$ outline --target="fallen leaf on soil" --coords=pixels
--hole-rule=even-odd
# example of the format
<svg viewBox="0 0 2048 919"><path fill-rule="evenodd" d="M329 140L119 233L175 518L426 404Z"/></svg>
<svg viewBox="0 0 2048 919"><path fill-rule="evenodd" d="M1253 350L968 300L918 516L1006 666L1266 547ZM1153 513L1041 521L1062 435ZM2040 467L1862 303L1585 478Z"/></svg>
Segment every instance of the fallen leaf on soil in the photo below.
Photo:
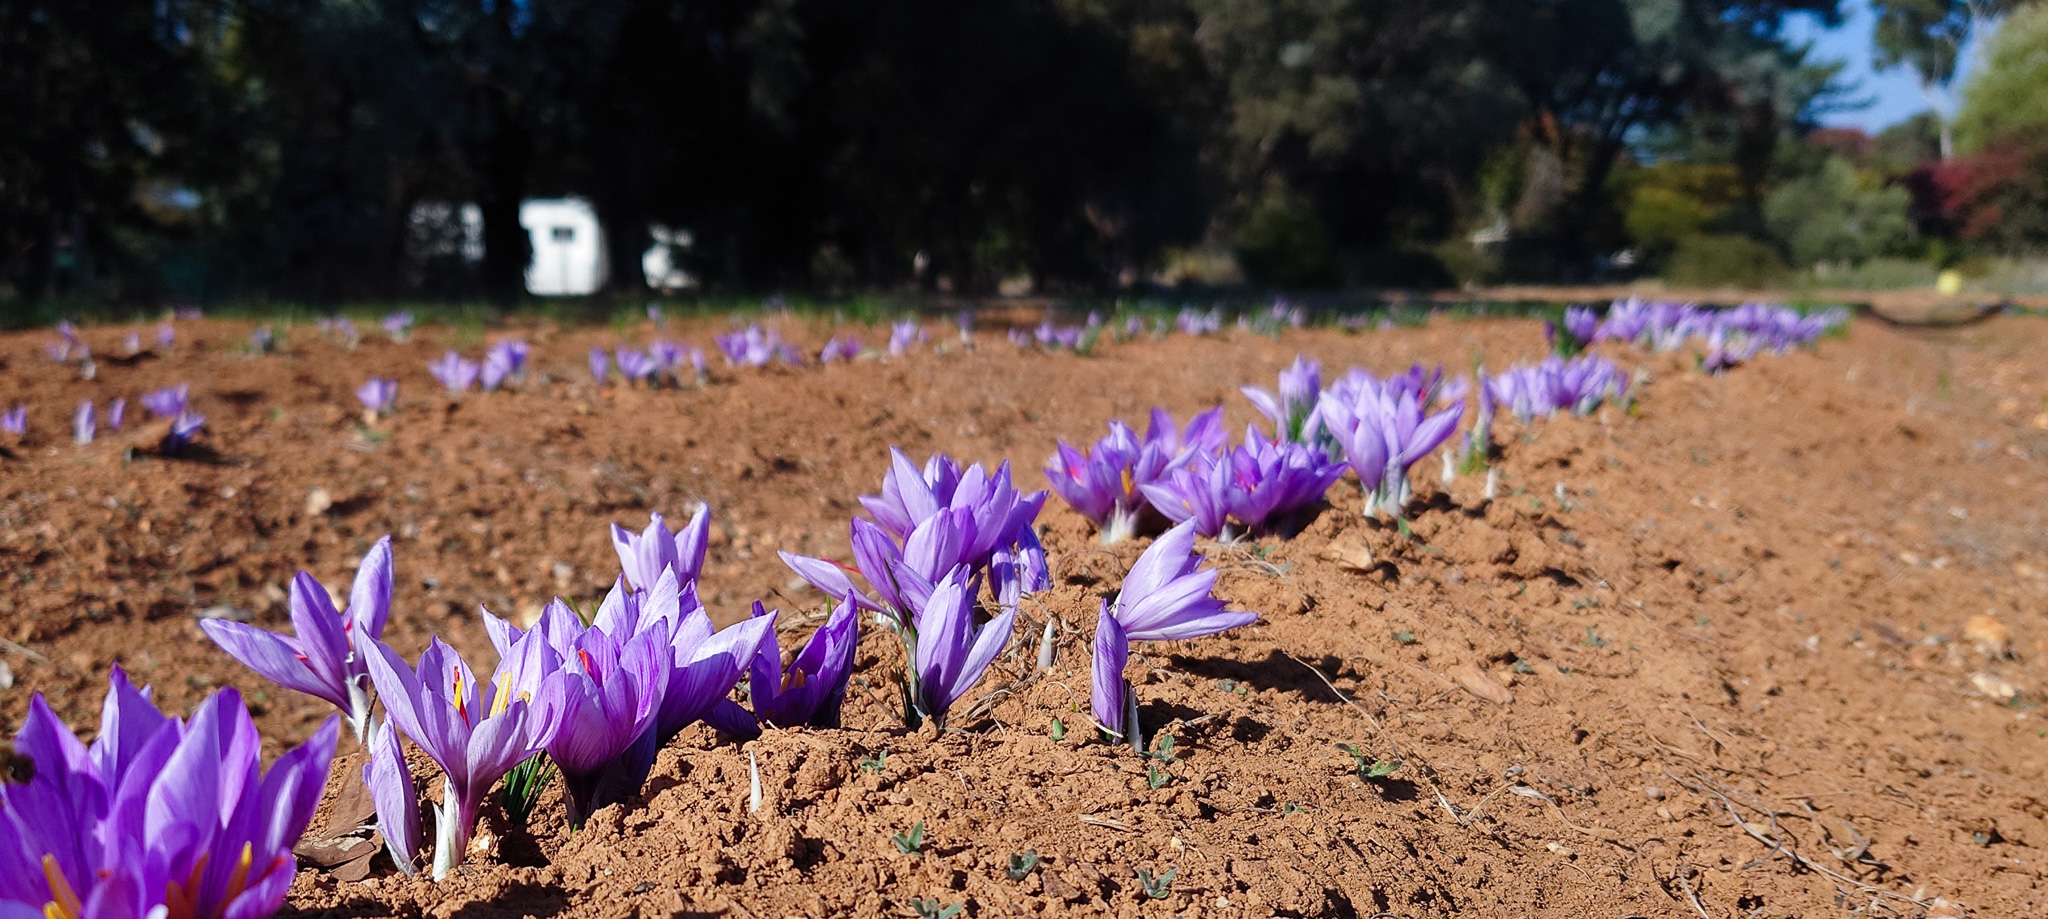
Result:
<svg viewBox="0 0 2048 919"><path fill-rule="evenodd" d="M1447 673L1465 689L1481 699L1498 704L1505 705L1513 702L1514 696L1512 691L1503 686L1474 664L1461 664L1450 668Z"/></svg>
<svg viewBox="0 0 2048 919"><path fill-rule="evenodd" d="M1348 534L1332 541L1319 554L1324 558L1334 562L1345 569L1362 572L1371 570L1375 564L1375 559L1371 550L1362 537L1356 534Z"/></svg>
<svg viewBox="0 0 2048 919"><path fill-rule="evenodd" d="M300 860L315 867L329 869L357 860L366 860L375 853L377 846L371 839L360 836L342 836L302 842L292 851Z"/></svg>
<svg viewBox="0 0 2048 919"><path fill-rule="evenodd" d="M1972 673L1970 678L1973 685L1981 692L2002 702L2009 701L2019 695L2019 690L2013 683L1999 676L1985 672Z"/></svg>
<svg viewBox="0 0 2048 919"><path fill-rule="evenodd" d="M1982 613L1971 617L1965 625L1964 634L1975 646L1979 653L1995 658L2009 657L2011 653L2011 637L2008 629L1994 617Z"/></svg>

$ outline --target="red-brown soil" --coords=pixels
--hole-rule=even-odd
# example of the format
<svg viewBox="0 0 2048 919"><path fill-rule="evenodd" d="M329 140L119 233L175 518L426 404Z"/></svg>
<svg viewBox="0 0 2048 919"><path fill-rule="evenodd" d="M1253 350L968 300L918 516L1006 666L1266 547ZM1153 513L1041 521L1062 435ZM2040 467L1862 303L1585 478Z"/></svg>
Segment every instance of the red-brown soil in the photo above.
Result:
<svg viewBox="0 0 2048 919"><path fill-rule="evenodd" d="M2040 662L2048 651L2048 323L2003 318L1933 334L1859 322L1846 338L1707 378L1679 355L1611 354L1648 372L1635 411L1503 427L1502 494L1488 505L1470 476L1439 490L1432 460L1412 538L1360 518L1357 486L1343 483L1297 538L1208 547L1228 599L1266 618L1234 635L1141 649L1133 669L1148 725L1167 725L1177 758L1157 790L1132 752L1086 740L1088 629L1143 543L1106 547L1056 498L1042 518L1057 586L1028 604L1017 639L982 689L1005 689L984 716L945 736L901 730L891 682L901 654L872 634L863 645L844 730L785 731L740 745L694 727L663 753L642 800L569 835L551 792L527 832L486 819L499 848L437 885L380 869L365 882L302 868L286 913L329 916L908 916L911 897L966 904L965 915L1272 916L2024 916L2048 907L2048 722ZM1055 438L1092 442L1106 420L1225 404L1235 427L1254 419L1237 386L1265 384L1298 353L1387 373L1417 361L1500 367L1543 350L1535 321L1452 322L1363 334L1309 331L1105 345L1092 357L1018 352L985 330L977 348L796 370L716 371L704 390L594 389L583 358L610 330L509 329L532 340L537 378L521 392L443 397L424 364L461 336L444 328L347 352L300 325L272 357L242 353L247 324L188 322L170 354L102 365L89 383L40 355L47 332L0 337L0 405L30 401L36 430L0 460L0 655L15 683L0 693L0 728L12 732L34 690L88 734L114 660L180 712L222 684L244 689L275 753L327 715L325 705L266 686L203 639L194 612L225 605L281 628L285 580L302 567L342 594L353 562L379 534L394 534L400 579L388 640L410 655L434 633L489 661L475 607L528 616L550 596L598 597L617 571L604 526L709 501L717 523L703 595L721 623L765 598L800 638L825 605L775 559L775 549L843 556L855 496L877 487L889 446L1014 464L1030 487ZM155 459L133 406L129 433L74 447L66 420L75 404L185 380L210 424L197 459ZM351 389L372 372L401 380L401 410L366 436ZM1065 625L1054 671L1027 678L1045 616ZM1341 743L1402 764L1389 779L1362 782ZM919 855L899 854L889 837L922 821L930 841ZM1136 870L1176 873L1163 900L1143 897ZM759 760L766 804L748 813L748 754ZM1022 882L1005 876L1011 853L1042 856ZM786 332L815 348L827 330L784 319ZM98 352L114 351L121 329L87 330ZM670 332L709 346L710 323Z"/></svg>

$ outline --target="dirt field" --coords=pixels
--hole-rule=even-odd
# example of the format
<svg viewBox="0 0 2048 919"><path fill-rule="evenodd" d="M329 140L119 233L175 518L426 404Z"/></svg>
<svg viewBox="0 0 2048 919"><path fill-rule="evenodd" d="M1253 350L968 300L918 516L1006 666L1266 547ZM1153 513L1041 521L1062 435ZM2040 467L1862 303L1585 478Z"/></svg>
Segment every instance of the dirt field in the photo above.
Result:
<svg viewBox="0 0 2048 919"><path fill-rule="evenodd" d="M1056 498L1041 517L1056 587L1027 603L1016 640L982 689L1011 686L986 719L944 735L903 731L891 681L901 652L864 640L843 730L776 731L741 746L695 726L661 755L641 803L602 811L572 837L551 792L526 831L486 814L500 850L437 884L380 870L362 882L303 867L286 914L330 916L794 917L911 915L911 897L965 904L964 916L2028 916L2048 911L2048 710L2048 322L2007 318L1921 334L1859 321L1847 336L1708 378L1682 354L1604 353L1648 373L1635 413L1500 426L1502 493L1489 505L1473 477L1439 489L1432 460L1412 538L1360 518L1358 487L1347 480L1298 538L1204 548L1227 571L1218 592L1265 620L1227 636L1140 649L1145 722L1169 727L1177 758L1156 790L1133 752L1049 730L1088 709L1088 629L1144 542L1106 547ZM42 356L49 332L0 337L0 406L30 403L32 435L0 457L0 653L14 684L0 693L0 729L13 733L34 690L88 734L114 660L176 711L227 683L246 691L274 755L331 709L265 684L203 639L194 615L205 608L281 628L287 577L304 567L341 595L354 562L380 534L394 535L399 579L388 642L412 655L437 633L474 659L492 660L474 609L531 616L549 596L599 597L618 571L604 525L708 501L716 522L702 596L722 623L764 598L799 636L822 618L825 600L780 565L775 550L844 557L856 495L877 490L889 446L1013 464L1031 488L1056 438L1092 443L1106 420L1225 404L1234 429L1256 418L1237 386L1265 384L1298 353L1386 374L1416 361L1497 368L1544 352L1539 323L1517 319L1359 333L1322 330L1107 344L1090 357L1017 351L985 324L977 349L791 370L716 370L704 390L596 389L584 368L588 347L620 340L613 330L499 329L531 340L536 378L521 392L444 397L425 369L457 336L431 327L401 346L374 334L350 352L301 325L271 357L246 354L247 324L186 321L169 355L101 363L92 382ZM68 437L71 407L187 380L208 425L195 458L123 457L158 436L131 406L128 431L79 448ZM372 372L400 380L399 412L367 432L351 390ZM1045 616L1067 625L1051 675L1025 679ZM1403 764L1390 778L1364 782L1340 743ZM759 760L767 806L748 814L748 753ZM903 855L889 838L923 821L929 844ZM1175 875L1163 899L1145 897L1137 870ZM815 350L829 330L790 321L784 332ZM98 353L114 353L124 329L87 329ZM668 330L707 349L718 324ZM1041 859L1021 882L1004 869L1025 850ZM361 762L346 738L336 776Z"/></svg>

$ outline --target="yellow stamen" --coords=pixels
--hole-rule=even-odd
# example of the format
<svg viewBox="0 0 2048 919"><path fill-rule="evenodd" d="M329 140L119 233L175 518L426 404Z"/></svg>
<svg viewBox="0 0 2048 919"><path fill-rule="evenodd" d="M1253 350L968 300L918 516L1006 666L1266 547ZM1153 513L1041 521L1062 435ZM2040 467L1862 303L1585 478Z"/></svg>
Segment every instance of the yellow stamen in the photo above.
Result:
<svg viewBox="0 0 2048 919"><path fill-rule="evenodd" d="M465 722L470 721L467 712L467 701L460 672L452 674L453 696L458 715Z"/></svg>
<svg viewBox="0 0 2048 919"><path fill-rule="evenodd" d="M220 902L224 906L234 901L243 891L246 885L253 857L253 843L245 842L224 891Z"/></svg>
<svg viewBox="0 0 2048 919"><path fill-rule="evenodd" d="M491 715L495 716L505 711L509 704L510 698L511 682L510 678L504 678L499 681L491 710Z"/></svg>
<svg viewBox="0 0 2048 919"><path fill-rule="evenodd" d="M53 855L47 853L42 860L43 871L53 899L44 906L44 913L47 919L79 919L82 912L82 903L62 873Z"/></svg>

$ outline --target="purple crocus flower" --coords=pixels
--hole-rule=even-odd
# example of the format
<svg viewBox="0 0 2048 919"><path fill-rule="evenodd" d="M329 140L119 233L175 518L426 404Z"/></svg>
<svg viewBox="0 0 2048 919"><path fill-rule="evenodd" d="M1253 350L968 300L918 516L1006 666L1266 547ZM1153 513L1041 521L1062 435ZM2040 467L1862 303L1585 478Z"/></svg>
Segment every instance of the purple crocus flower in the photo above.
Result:
<svg viewBox="0 0 2048 919"><path fill-rule="evenodd" d="M1590 308L1579 306L1573 306L1566 309L1563 316L1563 330L1572 337L1575 346L1582 346L1594 341L1598 332L1600 321L1598 315Z"/></svg>
<svg viewBox="0 0 2048 919"><path fill-rule="evenodd" d="M17 404L5 412L0 412L0 432L18 436L25 435L27 430L27 407L22 404Z"/></svg>
<svg viewBox="0 0 2048 919"><path fill-rule="evenodd" d="M1193 552L1195 529L1185 522L1170 529L1145 550L1129 572L1114 603L1105 606L1131 640L1180 640L1208 636L1258 621L1255 613L1225 610L1224 602L1211 596L1218 575L1214 569L1199 570L1201 556Z"/></svg>
<svg viewBox="0 0 2048 919"><path fill-rule="evenodd" d="M1216 455L1199 454L1158 482L1140 488L1156 510L1174 522L1191 522L1203 536L1223 536L1227 516L1254 530L1267 530L1288 520L1297 511L1318 502L1343 473L1343 463L1331 461L1321 449L1294 442L1267 440L1255 428L1247 427L1241 446Z"/></svg>
<svg viewBox="0 0 2048 919"><path fill-rule="evenodd" d="M381 327L392 340L402 342L406 340L414 323L414 315L408 311L399 311L387 315L380 323Z"/></svg>
<svg viewBox="0 0 2048 919"><path fill-rule="evenodd" d="M607 352L601 347L592 347L589 353L589 370L594 383L599 386L603 386L607 381L610 361Z"/></svg>
<svg viewBox="0 0 2048 919"><path fill-rule="evenodd" d="M749 692L755 714L761 721L781 727L813 726L835 728L840 726L840 714L858 643L858 604L849 594L795 656L787 668L783 667L779 645L772 629L760 645L750 667ZM758 601L753 605L755 617L772 616Z"/></svg>
<svg viewBox="0 0 2048 919"><path fill-rule="evenodd" d="M856 568L876 592L872 597L857 592L845 568L827 561L783 552L779 554L785 563L814 586L832 596L852 598L858 605L887 615L889 623L900 630L912 611L920 607L937 581L953 568L961 565L972 538L974 523L970 510L943 509L919 523L901 545L878 525L858 518L851 521L851 540Z"/></svg>
<svg viewBox="0 0 2048 919"><path fill-rule="evenodd" d="M0 783L0 917L94 919L101 917L264 917L280 909L296 871L292 849L309 822L323 792L338 728L330 717L307 742L279 757L267 772L260 769L260 738L237 691L225 688L204 699L188 723L165 715L115 666L97 738L90 746L78 742L37 693L15 738L14 752L34 763L34 775L22 784Z"/></svg>
<svg viewBox="0 0 2048 919"><path fill-rule="evenodd" d="M775 332L764 329L758 325L750 325L742 329L716 335L714 340L730 366L764 367L778 358L793 364L795 355L792 348L781 341Z"/></svg>
<svg viewBox="0 0 2048 919"><path fill-rule="evenodd" d="M151 415L160 418L174 418L185 413L188 405L189 384L182 384L148 392L139 398L143 406Z"/></svg>
<svg viewBox="0 0 2048 919"><path fill-rule="evenodd" d="M585 629L565 642L570 652L547 665L533 704L536 732L566 781L569 825L579 828L594 810L636 793L645 775L639 768L616 768L637 744L642 747L635 759L651 763L655 740L655 726L669 681L672 650L666 620L656 620L632 635L616 640L600 628ZM529 634L524 641L540 643L533 654L552 654L548 636Z"/></svg>
<svg viewBox="0 0 2048 919"><path fill-rule="evenodd" d="M649 591L664 571L674 571L680 583L686 585L695 583L700 577L708 545L710 510L708 505L700 505L679 533L669 534L664 517L659 512L650 513L650 524L638 535L617 524L611 525L611 539L620 560L626 582L637 591Z"/></svg>
<svg viewBox="0 0 2048 919"><path fill-rule="evenodd" d="M366 741L370 709L364 642L380 638L389 615L393 580L393 556L389 536L381 538L361 560L351 588L347 614L337 613L324 586L301 570L292 581L288 604L295 635L278 635L247 624L220 619L202 619L200 628L234 659L281 686L328 701L345 714L358 741Z"/></svg>
<svg viewBox="0 0 2048 919"><path fill-rule="evenodd" d="M172 347L176 339L176 330L174 325L170 320L166 320L157 327L157 343L160 348L168 349Z"/></svg>
<svg viewBox="0 0 2048 919"><path fill-rule="evenodd" d="M463 393L475 384L481 371L478 362L462 358L456 350L448 350L441 359L429 363L429 371L450 393Z"/></svg>
<svg viewBox="0 0 2048 919"><path fill-rule="evenodd" d="M80 445L89 445L94 439L97 430L96 413L93 403L89 399L81 402L74 414L73 425L75 442Z"/></svg>
<svg viewBox="0 0 2048 919"><path fill-rule="evenodd" d="M893 323L887 350L891 356L900 356L909 350L913 345L927 341L927 336L920 324L913 320L906 320Z"/></svg>
<svg viewBox="0 0 2048 919"><path fill-rule="evenodd" d="M193 412L187 411L174 417L159 446L159 451L165 456L174 456L182 451L205 425L206 417Z"/></svg>
<svg viewBox="0 0 2048 919"><path fill-rule="evenodd" d="M998 593L1015 588L1020 592L1042 590L1051 584L1042 549L1033 525L1049 493L1042 491L1021 494L1014 486L1006 460L992 474L976 463L963 469L949 457L934 454L921 471L899 450L891 447L892 464L879 495L861 495L860 502L881 528L900 540L908 540L917 524L946 508L969 511L972 523L961 554L961 561L976 569L991 566L1000 550L1017 562L1014 585L1005 572L996 571Z"/></svg>
<svg viewBox="0 0 2048 919"><path fill-rule="evenodd" d="M437 638L431 638L417 669L409 668L398 654L376 638L361 638L362 656L391 722L444 770L444 794L437 813L434 878L442 878L464 859L485 793L509 771L541 749L545 738L539 735L527 699L513 697L510 673L518 667L516 660L503 662L489 687L482 686L458 654ZM536 651L545 643L533 642L521 646Z"/></svg>
<svg viewBox="0 0 2048 919"><path fill-rule="evenodd" d="M621 375L630 382L634 381L645 382L650 380L658 370L658 365L647 352L620 345L615 348L615 359Z"/></svg>
<svg viewBox="0 0 2048 919"><path fill-rule="evenodd" d="M508 380L517 379L523 374L530 347L525 341L514 339L498 342L487 350L479 371L482 388L487 391L494 390Z"/></svg>
<svg viewBox="0 0 2048 919"><path fill-rule="evenodd" d="M1373 387L1360 389L1350 401L1333 392L1325 395L1317 409L1323 425L1341 448L1351 469L1358 475L1361 485L1373 494L1364 506L1367 517L1381 510L1396 518L1405 517L1405 508L1412 495L1407 470L1451 437L1463 413L1463 402L1452 403L1447 409L1425 417L1419 396L1407 388Z"/></svg>
<svg viewBox="0 0 2048 919"><path fill-rule="evenodd" d="M663 340L656 340L649 344L647 350L650 358L656 365L657 373L674 375L676 368L680 366L684 359L684 347L674 342Z"/></svg>
<svg viewBox="0 0 2048 919"><path fill-rule="evenodd" d="M362 779L372 797L379 829L393 862L407 875L416 874L420 837L419 801L417 786L404 757L400 736L387 720L377 728L369 750L370 760L363 766Z"/></svg>
<svg viewBox="0 0 2048 919"><path fill-rule="evenodd" d="M1091 712L1097 725L1142 752L1144 748L1135 709L1135 695L1129 682L1124 676L1130 653L1129 636L1104 603L1101 608L1092 645L1091 674Z"/></svg>
<svg viewBox="0 0 2048 919"><path fill-rule="evenodd" d="M117 397L110 401L106 416L106 425L110 431L120 431L123 427L125 422L126 398Z"/></svg>
<svg viewBox="0 0 2048 919"><path fill-rule="evenodd" d="M123 340L123 353L131 357L140 353L142 348L140 333L132 330L125 333Z"/></svg>
<svg viewBox="0 0 2048 919"><path fill-rule="evenodd" d="M1191 418L1185 438L1165 411L1154 408L1151 425L1142 441L1122 422L1111 422L1109 435L1097 442L1086 455L1060 441L1055 456L1048 460L1045 473L1055 492L1100 528L1102 541L1110 544L1136 534L1140 516L1148 506L1141 487L1156 482L1193 459L1197 452L1219 448L1223 439L1220 423L1222 412L1220 407Z"/></svg>
<svg viewBox="0 0 2048 919"><path fill-rule="evenodd" d="M974 624L980 578L961 565L940 580L922 607L916 610L914 622L915 635L912 659L915 677L914 702L919 715L930 718L943 730L950 707L978 682L1011 637L1017 610L1011 605L978 629Z"/></svg>
<svg viewBox="0 0 2048 919"><path fill-rule="evenodd" d="M1322 389L1320 364L1298 355L1293 363L1279 375L1278 395L1256 387L1246 386L1240 390L1259 412L1274 423L1277 438L1298 443L1309 443L1312 436L1311 421Z"/></svg>
<svg viewBox="0 0 2048 919"><path fill-rule="evenodd" d="M359 400L368 411L374 415L381 415L389 412L394 404L398 389L397 381L388 378L371 377L358 387L355 392Z"/></svg>
<svg viewBox="0 0 2048 919"><path fill-rule="evenodd" d="M859 339L850 334L844 335L836 335L828 340L821 350L818 359L821 364L852 360L860 351Z"/></svg>

